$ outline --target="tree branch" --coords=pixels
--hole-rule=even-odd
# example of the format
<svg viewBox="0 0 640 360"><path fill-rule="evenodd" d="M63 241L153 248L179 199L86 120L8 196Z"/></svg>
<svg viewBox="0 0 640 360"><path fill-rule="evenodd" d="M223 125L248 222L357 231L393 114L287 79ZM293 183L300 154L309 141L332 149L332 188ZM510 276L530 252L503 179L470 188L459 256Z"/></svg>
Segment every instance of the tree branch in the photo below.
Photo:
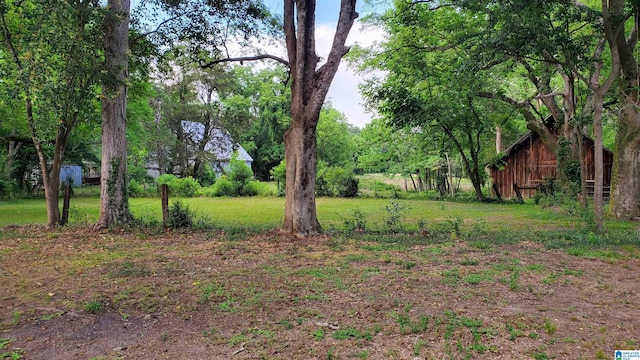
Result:
<svg viewBox="0 0 640 360"><path fill-rule="evenodd" d="M152 34L159 32L161 28L167 24L180 18L184 16L188 16L194 13L196 13L196 10L192 10L186 12L167 19L163 21L162 21L157 25L155 29L149 31L144 33L141 33L134 37L131 41L132 44L134 44L141 39L146 37Z"/></svg>
<svg viewBox="0 0 640 360"><path fill-rule="evenodd" d="M287 47L289 63L295 66L296 62L297 55L297 39L295 27L295 15L294 0L284 0L284 27L286 46Z"/></svg>
<svg viewBox="0 0 640 360"><path fill-rule="evenodd" d="M335 35L334 35L332 47L327 59L327 62L318 69L316 73L316 78L321 79L319 83L322 84L330 84L337 71L340 62L342 58L351 48L344 45L353 24L359 15L355 10L356 0L342 0L338 22ZM328 85L326 89L322 89L323 92L328 92Z"/></svg>
<svg viewBox="0 0 640 360"><path fill-rule="evenodd" d="M407 0L407 5L428 4L429 4L429 10L437 10L441 8L450 7L457 7L457 5L450 3L445 3L443 4L439 2L437 2L433 0ZM433 5L430 5L435 3L437 5L431 6Z"/></svg>
<svg viewBox="0 0 640 360"><path fill-rule="evenodd" d="M290 67L289 62L282 58L272 55L266 54L262 54L264 55L260 55L241 57L231 58L217 59L206 63L202 60L199 60L199 66L204 69L213 67L215 65L220 63L233 62L240 62L241 64L245 61L256 61L260 60L269 59L274 60L285 65L285 66Z"/></svg>

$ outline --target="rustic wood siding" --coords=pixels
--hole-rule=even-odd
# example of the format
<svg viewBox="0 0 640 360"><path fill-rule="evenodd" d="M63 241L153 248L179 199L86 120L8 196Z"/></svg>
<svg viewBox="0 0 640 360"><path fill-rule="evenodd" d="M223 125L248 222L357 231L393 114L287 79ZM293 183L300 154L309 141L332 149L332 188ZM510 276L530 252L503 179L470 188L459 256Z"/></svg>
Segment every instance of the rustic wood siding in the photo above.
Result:
<svg viewBox="0 0 640 360"><path fill-rule="evenodd" d="M500 169L495 166L490 167L490 171L493 182L500 192L503 199L517 198L512 185L517 184L524 198L535 196L537 186L545 182L545 177L556 177L557 167L557 156L545 146L539 136L531 132L509 148L503 160L504 167ZM586 137L583 148L586 168L585 180L594 180L593 141ZM610 186L613 155L610 151L604 149L604 186Z"/></svg>

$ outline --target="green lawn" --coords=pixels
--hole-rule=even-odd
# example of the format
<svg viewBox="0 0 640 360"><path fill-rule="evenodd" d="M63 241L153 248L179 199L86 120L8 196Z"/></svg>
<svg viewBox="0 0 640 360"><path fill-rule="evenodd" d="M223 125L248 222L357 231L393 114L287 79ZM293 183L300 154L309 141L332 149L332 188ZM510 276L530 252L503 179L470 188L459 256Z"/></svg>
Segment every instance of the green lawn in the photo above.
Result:
<svg viewBox="0 0 640 360"><path fill-rule="evenodd" d="M422 200L398 200L367 198L348 199L318 198L317 203L319 222L326 228L343 226L345 218L353 218L356 209L362 214L370 228L382 228L393 211L388 209L394 201L406 209L399 212L402 225L409 229L416 229L420 226L430 227L437 223L456 222L467 226L478 226L494 230L513 230L571 228L580 225L581 219L569 215L563 210L550 210L530 203L522 204L461 203L444 201ZM271 197L217 198L202 197L181 199L198 216L218 224L240 224L278 227L283 218L284 208L284 198ZM0 201L0 228L7 225L42 224L46 223L46 214L45 201L40 199ZM71 200L70 223L77 224L96 222L99 214L99 199L95 197L78 197ZM134 216L144 219L161 219L160 199L155 198L132 198L129 204ZM608 225L616 228L629 229L633 227L633 223L612 222Z"/></svg>

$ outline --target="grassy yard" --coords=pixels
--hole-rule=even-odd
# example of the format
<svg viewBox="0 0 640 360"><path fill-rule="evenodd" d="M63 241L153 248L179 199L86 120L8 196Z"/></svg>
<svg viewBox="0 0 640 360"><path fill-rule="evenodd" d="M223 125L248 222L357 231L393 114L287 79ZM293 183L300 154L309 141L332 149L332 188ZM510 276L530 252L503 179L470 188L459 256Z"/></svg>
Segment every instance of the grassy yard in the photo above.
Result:
<svg viewBox="0 0 640 360"><path fill-rule="evenodd" d="M356 217L355 212L364 218L371 228L384 229L387 219L393 215L397 215L405 230L415 230L422 227L427 228L441 222L457 222L461 224L481 226L497 230L572 228L583 225L581 219L568 211L551 210L530 203L522 204L464 203L457 202L409 199L397 200L369 198L343 199L329 198L317 198L318 219L326 229L343 227L345 219ZM230 224L252 226L267 226L278 227L283 218L284 208L284 198L272 197L218 198L202 197L198 198L170 199L170 204L177 200L185 204L199 217L216 224L225 225ZM0 202L0 227L11 225L46 224L46 214L45 201L41 199L27 199ZM82 225L96 222L99 214L99 199L95 197L76 197L71 200L70 221L71 225ZM156 198L131 198L130 209L135 216L144 220L161 221L161 209L160 200ZM609 226L618 229L631 229L634 225L628 222L610 222Z"/></svg>
<svg viewBox="0 0 640 360"><path fill-rule="evenodd" d="M593 233L590 220L574 208L540 206L532 204L495 204L365 198L353 199L318 198L319 219L328 233L313 238L296 238L275 231L282 218L284 199L273 197L180 199L205 226L194 229L165 230L156 226L128 232L112 231L94 232L89 225L98 218L98 198L81 196L72 199L72 225L47 232L41 227L15 227L8 224L42 224L46 219L44 200L15 200L0 204L0 358L88 359L93 360L165 358L196 359L492 359L497 358L554 359L608 359L614 349L640 349L640 332L636 319L640 317L640 234L635 223L610 221L604 234ZM131 199L131 211L150 225L161 218L159 199Z"/></svg>

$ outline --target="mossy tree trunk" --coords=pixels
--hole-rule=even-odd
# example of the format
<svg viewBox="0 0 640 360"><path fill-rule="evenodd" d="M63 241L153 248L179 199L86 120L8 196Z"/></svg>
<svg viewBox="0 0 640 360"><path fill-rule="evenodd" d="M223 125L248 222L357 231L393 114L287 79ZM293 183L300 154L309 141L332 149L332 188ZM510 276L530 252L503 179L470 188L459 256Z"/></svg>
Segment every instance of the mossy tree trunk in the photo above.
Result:
<svg viewBox="0 0 640 360"><path fill-rule="evenodd" d="M108 75L106 80L103 84L102 101L102 118L103 122L102 133L101 190L101 201L98 228L121 226L130 221L132 217L129 210L128 201L127 158L127 140L126 136L127 114L127 88L126 84L128 65L128 39L130 0L108 0L108 11L105 18L105 65Z"/></svg>
<svg viewBox="0 0 640 360"><path fill-rule="evenodd" d="M602 12L603 26L612 55L613 64L618 63L621 71L619 86L622 106L618 120L618 127L615 143L614 160L612 172L612 190L610 202L610 211L617 219L634 219L640 216L640 114L638 110L640 80L637 62L634 55L638 40L638 21L640 17L640 4L634 2L628 10L625 0L602 0ZM628 22L633 26L627 27Z"/></svg>

